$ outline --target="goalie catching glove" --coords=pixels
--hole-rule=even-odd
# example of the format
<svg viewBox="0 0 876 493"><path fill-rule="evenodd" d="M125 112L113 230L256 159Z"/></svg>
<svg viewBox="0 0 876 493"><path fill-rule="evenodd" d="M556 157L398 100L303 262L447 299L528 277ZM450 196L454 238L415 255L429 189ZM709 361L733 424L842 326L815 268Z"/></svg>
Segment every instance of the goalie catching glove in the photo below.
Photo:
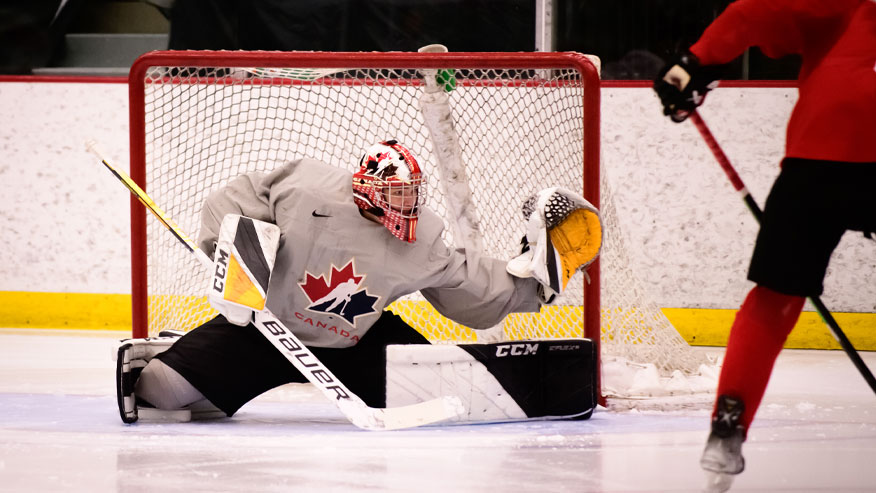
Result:
<svg viewBox="0 0 876 493"><path fill-rule="evenodd" d="M576 271L582 270L592 263L599 254L602 242L602 225L597 209L580 195L560 187L553 187L544 190L529 198L523 206L523 215L528 220L523 253L508 262L506 269L508 273L521 278L533 277L541 284L540 297L543 302L549 303L564 290L569 280Z"/></svg>
<svg viewBox="0 0 876 493"><path fill-rule="evenodd" d="M280 230L276 225L239 215L229 214L223 218L214 255L214 270L210 283L208 299L212 307L220 312L228 321L237 325L244 326L251 322L253 313L264 309L271 275L280 241Z"/></svg>

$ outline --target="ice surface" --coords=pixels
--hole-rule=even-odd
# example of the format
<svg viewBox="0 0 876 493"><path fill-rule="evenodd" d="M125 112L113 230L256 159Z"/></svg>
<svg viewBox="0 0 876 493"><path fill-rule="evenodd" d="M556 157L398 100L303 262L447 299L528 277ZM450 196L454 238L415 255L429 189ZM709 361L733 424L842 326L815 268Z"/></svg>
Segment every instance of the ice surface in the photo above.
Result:
<svg viewBox="0 0 876 493"><path fill-rule="evenodd" d="M273 491L506 492L701 492L706 480L697 463L708 431L708 405L692 404L671 411L599 410L587 421L436 427L390 432L369 432L356 429L310 385L289 385L274 390L249 403L234 418L186 423L138 423L126 426L120 421L115 401L111 352L118 334L0 329L0 492L20 492ZM876 492L876 398L844 354L837 351L784 351L779 360L766 397L744 448L747 468L729 491ZM876 368L876 353L861 353L871 368Z"/></svg>

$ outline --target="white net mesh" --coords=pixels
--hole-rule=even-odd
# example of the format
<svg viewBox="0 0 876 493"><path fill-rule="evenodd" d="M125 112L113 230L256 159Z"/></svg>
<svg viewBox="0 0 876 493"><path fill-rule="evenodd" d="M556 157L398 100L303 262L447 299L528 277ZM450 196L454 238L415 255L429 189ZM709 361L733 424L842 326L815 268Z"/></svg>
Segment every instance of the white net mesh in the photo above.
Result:
<svg viewBox="0 0 876 493"><path fill-rule="evenodd" d="M634 272L631 263L622 226L619 221L607 174L602 173L601 214L605 223L602 254L601 327L601 357L603 372L603 392L608 396L633 398L669 395L683 395L714 391L717 373L713 363L704 353L693 351L656 304ZM643 407L629 402L628 407Z"/></svg>
<svg viewBox="0 0 876 493"><path fill-rule="evenodd" d="M132 81L132 87L142 87L144 127L142 135L135 131L131 140L142 139L143 161L132 166L145 166L145 188L152 197L192 238L198 234L200 209L207 194L242 173L269 170L296 157L310 157L354 171L362 153L370 144L394 138L413 152L431 183L427 205L446 220L445 241L455 243L445 197L438 183L434 149L418 103L424 89L421 70L395 67L312 70L312 68L283 66L256 69L239 66L190 67L158 65L146 68L144 78ZM483 249L487 256L506 259L518 254L524 225L520 207L532 193L553 185L581 191L585 175L585 152L585 132L599 127L585 125L585 118L598 118L598 108L585 108L585 91L600 90L582 82L581 74L569 64L529 69L507 68L483 53L483 68L455 70L456 87L448 97L481 228ZM603 183L602 211L605 231L602 259L602 352L653 365L666 376L676 369L693 373L701 363L635 279L629 264L607 183ZM164 329L192 329L215 315L206 302L207 273L156 221L148 221L146 236L148 331L150 335ZM583 337L584 317L585 307L583 276L577 273L556 305L543 308L540 314L511 314L499 329L504 340ZM434 342L474 342L475 332L441 316L417 293L398 301L390 308ZM350 66L350 61L326 60L323 67Z"/></svg>

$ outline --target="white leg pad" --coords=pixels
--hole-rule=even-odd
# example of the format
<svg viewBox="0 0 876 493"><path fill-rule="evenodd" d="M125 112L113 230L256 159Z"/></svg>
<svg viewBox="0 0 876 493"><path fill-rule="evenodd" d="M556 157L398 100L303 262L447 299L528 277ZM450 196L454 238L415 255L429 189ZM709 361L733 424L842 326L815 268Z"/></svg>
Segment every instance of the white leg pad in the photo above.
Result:
<svg viewBox="0 0 876 493"><path fill-rule="evenodd" d="M389 345L387 349L387 385L386 406L390 407L414 404L447 395L457 396L462 400L465 411L449 421L458 423L514 421L527 418L526 414L484 365L463 350L453 345Z"/></svg>
<svg viewBox="0 0 876 493"><path fill-rule="evenodd" d="M167 410L181 409L193 403L204 399L204 396L181 375L173 369L159 360L151 360L143 370L135 385L135 394L157 408Z"/></svg>
<svg viewBox="0 0 876 493"><path fill-rule="evenodd" d="M116 362L116 385L118 406L122 422L131 423L138 421L138 412L134 390L136 382L142 370L154 356L168 349L177 340L179 336L162 337L122 340L113 353L113 358Z"/></svg>
<svg viewBox="0 0 876 493"><path fill-rule="evenodd" d="M158 360L152 360L156 355L170 348L183 333L176 333L170 336L122 340L112 355L116 361L116 382L118 406L122 422L133 423L141 419L150 421L167 422L183 422L195 419L207 419L226 417L225 413L215 407L196 389L178 373ZM141 397L151 404L164 408L139 407L137 403L137 395L142 392Z"/></svg>
<svg viewBox="0 0 876 493"><path fill-rule="evenodd" d="M387 345L386 402L389 407L413 404L445 396L457 397L463 402L464 412L449 421L453 423L501 422L525 420L568 419L587 419L596 405L596 362L594 345L590 339L564 339L566 340L520 341L486 344L442 345Z"/></svg>

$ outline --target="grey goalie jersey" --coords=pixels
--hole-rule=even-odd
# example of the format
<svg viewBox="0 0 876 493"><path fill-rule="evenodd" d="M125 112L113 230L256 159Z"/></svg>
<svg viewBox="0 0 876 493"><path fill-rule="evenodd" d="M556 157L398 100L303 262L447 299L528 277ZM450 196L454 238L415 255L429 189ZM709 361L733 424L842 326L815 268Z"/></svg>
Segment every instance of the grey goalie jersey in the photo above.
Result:
<svg viewBox="0 0 876 493"><path fill-rule="evenodd" d="M383 226L363 218L353 200L351 172L311 159L298 159L268 173L254 173L240 176L208 197L202 212L199 245L211 257L223 217L230 212L277 224L281 231L281 240L268 292L267 306L307 345L319 347L348 347L356 344L375 322L386 307L400 297L418 291L443 315L457 322L476 329L488 328L500 322L510 312L536 312L541 307L536 295L537 282L532 279L520 279L507 274L504 261L483 257L475 258L476 253L454 250L446 246L442 238L443 222L435 213L421 206L415 244L398 240Z"/></svg>

